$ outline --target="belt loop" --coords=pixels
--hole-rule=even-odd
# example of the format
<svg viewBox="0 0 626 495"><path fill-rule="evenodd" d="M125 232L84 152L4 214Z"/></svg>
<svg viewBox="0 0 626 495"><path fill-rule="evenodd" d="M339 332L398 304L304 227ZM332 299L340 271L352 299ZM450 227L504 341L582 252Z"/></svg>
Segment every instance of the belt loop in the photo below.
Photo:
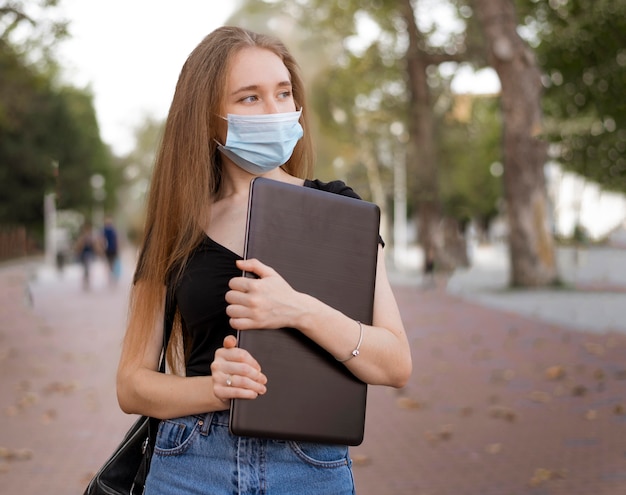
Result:
<svg viewBox="0 0 626 495"><path fill-rule="evenodd" d="M212 422L214 413L212 412L208 412L200 422L201 423L200 430L200 434L205 435L203 436L208 436L210 427Z"/></svg>

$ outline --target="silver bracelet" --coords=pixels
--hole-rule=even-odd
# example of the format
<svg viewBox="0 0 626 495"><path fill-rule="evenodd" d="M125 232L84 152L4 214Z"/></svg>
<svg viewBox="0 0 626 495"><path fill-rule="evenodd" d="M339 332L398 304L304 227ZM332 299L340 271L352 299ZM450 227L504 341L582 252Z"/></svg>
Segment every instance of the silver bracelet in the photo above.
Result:
<svg viewBox="0 0 626 495"><path fill-rule="evenodd" d="M350 356L345 359L337 359L338 362L345 362L353 358L354 357L358 357L360 353L360 348L363 338L363 326L360 321L355 321L357 322L359 326L360 334L358 342L356 348L351 352Z"/></svg>

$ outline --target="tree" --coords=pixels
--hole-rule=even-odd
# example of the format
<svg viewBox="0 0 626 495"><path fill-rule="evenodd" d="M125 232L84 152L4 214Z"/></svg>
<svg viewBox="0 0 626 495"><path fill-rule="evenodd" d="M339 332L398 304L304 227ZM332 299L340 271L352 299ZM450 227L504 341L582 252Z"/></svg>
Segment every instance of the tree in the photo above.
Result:
<svg viewBox="0 0 626 495"><path fill-rule="evenodd" d="M55 71L57 67L54 61L54 49L59 42L68 36L67 27L68 23L57 10L60 0L0 0L0 42L13 46L22 61L29 64L36 64L40 71Z"/></svg>
<svg viewBox="0 0 626 495"><path fill-rule="evenodd" d="M105 176L108 192L113 191L119 181L119 175L111 166L110 152L101 141L93 104L93 97L89 91L60 86L56 83L58 68L51 56L54 42L65 35L65 22L49 22L47 9L56 6L56 0L43 0L37 3L12 2L0 5L0 23L4 29L0 39L0 224L22 224L35 232L41 232L43 221L43 197L45 193L55 192L60 207L76 209L88 213L94 201L90 183L91 176L96 173ZM21 39L13 35L22 23L31 29L23 29ZM108 205L113 206L114 194L107 194Z"/></svg>
<svg viewBox="0 0 626 495"><path fill-rule="evenodd" d="M543 104L546 116L544 134L555 145L551 147L552 156L568 169L599 183L605 188L626 192L626 102L623 97L626 87L626 46L623 39L626 28L626 0L572 0L566 1L518 0L528 39L534 44L546 88Z"/></svg>
<svg viewBox="0 0 626 495"><path fill-rule="evenodd" d="M525 64L530 51L515 34L516 25L513 9L502 18L499 5L489 23L473 23L472 14L465 1L455 1L464 30L441 34L433 23L424 22L423 2L407 0L395 1L382 0L329 2L311 0L307 2L284 2L291 17L300 19L302 31L310 36L319 53L324 52L330 40L342 40L342 51L330 50L327 58L328 70L319 72L320 81L316 99L321 121L335 138L354 142L358 148L326 146L325 153L329 149L341 149L343 159L367 165L366 170L379 169L378 177L385 177L384 157L394 141L391 130L379 124L386 117L388 124L399 122L408 130L409 139L405 146L411 199L418 218L421 245L426 249L437 245L439 262L449 262L448 247L441 239L440 225L444 214L458 215L456 222L466 222L470 214L469 204L475 217L478 209L485 224L494 213L495 199L484 203L468 199L473 187L461 187L466 182L498 189L488 171L491 164L501 161L506 165L505 191L511 225L512 281L513 285L543 285L553 283L556 278L552 240L547 223L547 200L543 175L546 146L537 137L540 121L538 72L536 66L516 80L511 76ZM487 59L480 49L485 46L484 38L476 35L482 30L491 30L486 37L489 47L493 46L494 27L498 35L505 29L514 35L503 40L514 50L512 57L518 65L500 66L501 78L506 78L506 95L503 99L504 158L500 160L494 145L492 127L473 127L473 132L484 132L484 142L493 147L491 152L480 153L490 161L483 163L479 174L469 174L460 164L468 162L446 146L469 147L460 140L466 136L458 123L451 126L441 117L450 101L449 82L437 68L444 62L470 62L483 67ZM359 40L367 45L356 51L350 46L359 33L359 24L375 24L378 35L374 40ZM396 99L400 106L380 112L387 97ZM493 7L492 2L475 3L477 12ZM519 101L511 101L511 93L521 87L529 89L516 95ZM448 174L443 182L440 173L444 166ZM520 150L527 155L510 156ZM490 50L491 59L495 64L494 50ZM451 246L453 251L459 252L458 246Z"/></svg>
<svg viewBox="0 0 626 495"><path fill-rule="evenodd" d="M118 169L123 171L123 185L119 191L119 200L126 205L124 211L124 218L118 221L119 227L127 232L131 241L140 241L145 218L144 205L157 149L159 144L164 126L164 122L149 116L145 116L142 124L136 127L134 134L135 140L135 147L129 154L119 159Z"/></svg>
<svg viewBox="0 0 626 495"><path fill-rule="evenodd" d="M487 41L488 61L497 73L501 83L501 104L504 126L503 139L504 161L504 188L509 228L509 246L511 266L510 283L514 286L543 286L556 283L558 278L552 235L548 223L548 204L544 173L544 166L547 160L547 144L539 138L542 127L541 100L541 75L532 52L517 33L517 20L513 0L473 0L474 9Z"/></svg>
<svg viewBox="0 0 626 495"><path fill-rule="evenodd" d="M324 53L326 70L318 70L315 91L315 100L322 131L328 138L321 152L326 155L329 149L341 150L341 164L357 164L365 171L374 200L384 207L386 201L381 195L391 196L392 187L390 179L390 165L393 160L406 160L409 179L409 197L417 214L421 243L425 248L436 244L439 251L446 251L445 243L437 241L442 210L439 197L438 158L439 135L434 106L437 96L433 96L433 68L444 61L459 61L460 39L452 35L443 43L431 45L429 35L418 28L414 2L383 0L330 2L311 0L307 2L282 2L291 17L299 20L301 27L318 54ZM375 39L359 38L361 24L375 25L380 35ZM398 123L407 131L399 133L409 138L398 142ZM327 145L334 137L341 140L342 146ZM352 39L361 47L351 47ZM397 148L404 148L404 153L397 153ZM251 7L258 9L259 1Z"/></svg>
<svg viewBox="0 0 626 495"><path fill-rule="evenodd" d="M443 128L440 150L440 193L444 216L456 219L464 226L474 220L482 232L486 232L491 222L499 213L498 206L502 194L501 179L501 154L502 124L498 111L499 99L496 95L464 95L451 95L451 106L444 116L445 123L440 124Z"/></svg>

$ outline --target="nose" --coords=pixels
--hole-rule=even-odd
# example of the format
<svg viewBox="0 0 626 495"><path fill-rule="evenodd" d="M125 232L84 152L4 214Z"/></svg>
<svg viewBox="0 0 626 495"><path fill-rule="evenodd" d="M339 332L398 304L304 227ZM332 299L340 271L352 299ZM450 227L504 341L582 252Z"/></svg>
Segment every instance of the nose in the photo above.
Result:
<svg viewBox="0 0 626 495"><path fill-rule="evenodd" d="M265 106L264 110L266 114L280 113L280 109L277 102L273 99L267 99L265 102Z"/></svg>

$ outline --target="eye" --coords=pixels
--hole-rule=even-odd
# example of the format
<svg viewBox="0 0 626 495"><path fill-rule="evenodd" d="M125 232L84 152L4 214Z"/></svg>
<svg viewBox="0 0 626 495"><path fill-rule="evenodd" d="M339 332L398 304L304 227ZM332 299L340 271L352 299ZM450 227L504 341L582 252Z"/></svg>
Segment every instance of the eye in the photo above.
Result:
<svg viewBox="0 0 626 495"><path fill-rule="evenodd" d="M279 93L278 97L281 99L290 99L292 96L292 91L288 90L287 90Z"/></svg>
<svg viewBox="0 0 626 495"><path fill-rule="evenodd" d="M239 101L243 103L252 103L258 101L258 97L255 95L250 95L242 98Z"/></svg>

